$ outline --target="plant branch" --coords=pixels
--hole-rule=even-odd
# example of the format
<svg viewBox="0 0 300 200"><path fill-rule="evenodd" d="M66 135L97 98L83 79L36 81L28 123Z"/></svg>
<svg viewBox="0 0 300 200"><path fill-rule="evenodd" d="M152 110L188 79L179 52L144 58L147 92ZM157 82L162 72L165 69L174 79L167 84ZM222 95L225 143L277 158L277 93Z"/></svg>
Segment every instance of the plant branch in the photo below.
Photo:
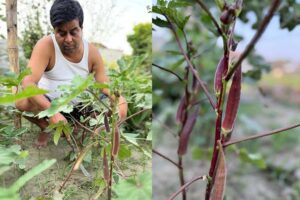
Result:
<svg viewBox="0 0 300 200"><path fill-rule="evenodd" d="M227 45L227 41L226 36L219 25L217 21L212 14L208 8L204 3L202 0L196 0L197 2L204 11L206 12L213 22L213 23L217 29L218 33L222 36L223 42L224 53L225 52L229 51L228 50Z"/></svg>
<svg viewBox="0 0 300 200"><path fill-rule="evenodd" d="M182 165L182 156L180 155L178 155L178 160L179 160L178 162L180 167L179 170L179 175L181 187L185 185L184 173ZM186 200L187 198L187 196L185 188L183 188L182 193L182 200Z"/></svg>
<svg viewBox="0 0 300 200"><path fill-rule="evenodd" d="M223 32L217 21L212 14L208 8L204 3L202 0L196 0L197 2L204 11L206 12L213 22L213 23L217 29L219 34L222 36L223 36Z"/></svg>
<svg viewBox="0 0 300 200"><path fill-rule="evenodd" d="M159 122L162 127L166 130L167 130L167 132L171 133L174 137L178 139L178 135L168 126L158 119L154 113L152 115L153 119Z"/></svg>
<svg viewBox="0 0 300 200"><path fill-rule="evenodd" d="M176 167L180 169L182 167L177 164L177 163L166 156L157 151L153 149L152 148L152 152L158 155L168 161L175 165Z"/></svg>
<svg viewBox="0 0 300 200"><path fill-rule="evenodd" d="M99 102L101 104L105 107L110 111L111 111L111 108L102 101L92 90L88 89L85 90L87 91L93 95L95 99L97 99Z"/></svg>
<svg viewBox="0 0 300 200"><path fill-rule="evenodd" d="M189 67L189 68L199 83L204 92L208 98L210 103L214 110L216 106L214 101L210 94L209 93L204 83L200 78L197 71L194 68L194 67L191 62L184 50L181 43L178 35L175 29L175 28L172 23L167 16L165 16L170 25L170 27L172 31L174 34L176 40L181 52L183 55Z"/></svg>
<svg viewBox="0 0 300 200"><path fill-rule="evenodd" d="M231 140L223 144L223 147L225 147L229 146L233 144L235 144L249 140L251 140L267 136L277 134L282 132L285 131L292 129L293 129L300 126L300 123L297 123L297 124L287 127L279 129L274 130L269 132L259 134L244 138L240 139L237 139Z"/></svg>
<svg viewBox="0 0 300 200"><path fill-rule="evenodd" d="M170 73L177 77L180 81L184 81L183 80L179 75L174 72L170 70L160 66L154 63L152 63L152 65L162 70Z"/></svg>
<svg viewBox="0 0 300 200"><path fill-rule="evenodd" d="M265 30L266 28L273 16L280 3L280 0L273 0L272 4L268 12L262 21L257 31L246 48L240 56L238 60L231 69L228 73L225 78L226 81L230 80L235 70L240 66L242 62L248 55L254 47L257 42Z"/></svg>
<svg viewBox="0 0 300 200"><path fill-rule="evenodd" d="M72 116L71 115L72 120L74 120L76 124L77 124L85 130L93 134L95 134L95 132L87 127L85 126ZM109 141L105 138L99 135L101 138L102 139L107 143L109 143ZM103 131L105 129L103 125Z"/></svg>
<svg viewBox="0 0 300 200"><path fill-rule="evenodd" d="M206 176L199 176L197 177L196 177L182 186L173 194L172 195L172 196L168 198L168 200L172 200L176 198L175 197L183 191L190 185L196 181L199 180L206 180Z"/></svg>
<svg viewBox="0 0 300 200"><path fill-rule="evenodd" d="M145 111L150 110L152 109L147 108L142 110L141 110L129 116L123 120L118 122L117 125L119 126L120 125L127 120Z"/></svg>

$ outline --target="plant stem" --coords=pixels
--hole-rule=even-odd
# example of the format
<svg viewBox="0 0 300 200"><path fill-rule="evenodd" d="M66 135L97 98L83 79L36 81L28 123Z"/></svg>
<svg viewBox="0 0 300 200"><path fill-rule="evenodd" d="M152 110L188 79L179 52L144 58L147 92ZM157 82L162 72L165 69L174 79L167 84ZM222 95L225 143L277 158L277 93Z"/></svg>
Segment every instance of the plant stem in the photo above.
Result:
<svg viewBox="0 0 300 200"><path fill-rule="evenodd" d="M297 124L287 127L279 129L274 130L269 132L259 134L244 138L240 139L237 139L231 140L223 144L223 147L225 147L242 142L255 139L271 135L277 134L282 132L285 131L292 129L293 129L300 126L300 123L297 123Z"/></svg>
<svg viewBox="0 0 300 200"><path fill-rule="evenodd" d="M119 126L124 122L129 119L139 114L148 110L152 110L149 108L145 108L147 109L143 109L127 117L123 120L118 122L117 125Z"/></svg>
<svg viewBox="0 0 300 200"><path fill-rule="evenodd" d="M175 28L172 23L167 16L165 16L170 25L172 31L174 35L180 50L180 51L184 57L189 67L189 68L199 83L204 92L208 98L210 103L213 108L214 110L216 106L214 101L207 89L204 83L200 78L197 71L194 67L184 50L181 43L178 35L175 29Z"/></svg>
<svg viewBox="0 0 300 200"><path fill-rule="evenodd" d="M204 3L202 0L196 0L197 2L204 11L206 12L213 22L213 23L217 29L218 32L221 36L223 40L223 44L224 52L227 52L228 50L226 43L227 39L226 40L226 36L219 25L217 21L212 14L208 8Z"/></svg>
<svg viewBox="0 0 300 200"><path fill-rule="evenodd" d="M174 72L170 70L160 66L154 63L152 63L152 65L162 70L170 73L177 77L179 80L179 81L183 81L183 80L179 75Z"/></svg>
<svg viewBox="0 0 300 200"><path fill-rule="evenodd" d="M214 176L219 152L218 145L218 141L220 141L222 136L221 135L222 118L223 112L223 106L225 98L226 89L227 85L227 80L226 82L223 78L222 83L222 85L220 89L220 93L218 97L217 98L218 102L217 103L216 114L217 114L216 118L215 127L215 136L213 152L209 173L209 177L212 177L211 181L208 181L206 189L205 198L207 200L211 199L210 198L211 191L214 183ZM226 48L227 52L224 52L225 65L224 69L228 69L229 63L229 48ZM225 44L228 45L226 40Z"/></svg>
<svg viewBox="0 0 300 200"><path fill-rule="evenodd" d="M109 176L108 187L107 196L108 200L111 200L112 186L112 177L113 169L114 157L113 153L114 139L115 129L116 129L118 125L115 115L113 114L112 117L112 126L113 128L111 130L111 148L110 165L110 171ZM113 102L112 107L112 113L114 113L115 113L116 109L116 105L119 101L119 99L120 98L116 97L116 101Z"/></svg>
<svg viewBox="0 0 300 200"><path fill-rule="evenodd" d="M254 47L257 42L265 30L266 28L273 16L280 3L280 0L273 0L272 4L268 12L264 18L253 38L252 38L250 42L247 46L246 48L240 56L238 60L231 69L228 73L225 78L226 81L230 80L231 77L236 69L240 66L242 62L248 55Z"/></svg>
<svg viewBox="0 0 300 200"><path fill-rule="evenodd" d="M153 149L152 148L152 152L158 155L168 161L175 165L178 169L181 169L181 166L177 164L177 163L166 156L157 151Z"/></svg>
<svg viewBox="0 0 300 200"><path fill-rule="evenodd" d="M108 105L105 104L92 90L87 89L85 90L92 94L97 101L110 111L111 111L111 110Z"/></svg>
<svg viewBox="0 0 300 200"><path fill-rule="evenodd" d="M178 163L180 167L179 170L179 174L181 187L183 187L185 185L184 174L183 168L182 165L182 156L178 155L178 161L179 159ZM186 200L187 198L186 194L186 190L184 188L182 191L182 200Z"/></svg>
<svg viewBox="0 0 300 200"><path fill-rule="evenodd" d="M183 191L190 185L193 183L198 180L205 180L206 178L206 176L200 176L196 177L182 186L173 194L172 195L172 196L168 198L168 200L172 200L176 198L175 197Z"/></svg>
<svg viewBox="0 0 300 200"><path fill-rule="evenodd" d="M153 112L152 117L155 121L158 121L163 128L168 132L172 134L174 137L178 139L178 135L167 125L165 124L156 117L154 113Z"/></svg>

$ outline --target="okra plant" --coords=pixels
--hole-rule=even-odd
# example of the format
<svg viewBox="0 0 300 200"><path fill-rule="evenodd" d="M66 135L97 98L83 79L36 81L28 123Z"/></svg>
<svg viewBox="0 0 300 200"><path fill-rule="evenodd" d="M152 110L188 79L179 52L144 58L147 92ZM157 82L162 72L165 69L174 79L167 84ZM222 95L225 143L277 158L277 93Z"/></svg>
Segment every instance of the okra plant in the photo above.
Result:
<svg viewBox="0 0 300 200"><path fill-rule="evenodd" d="M256 135L238 140L234 140L231 138L234 128L240 102L242 78L242 71L243 61L248 57L274 15L278 9L283 10L287 5L291 5L289 1L271 0L266 13L263 17L259 14L260 23L257 26L257 31L245 49L240 55L237 60L233 60L231 54L236 50L238 43L235 34L235 25L240 16L244 17L243 9L249 6L253 6L251 2L240 0L228 1L230 0L216 0L214 6L219 10L210 9L215 2L211 2L199 0L190 1L186 0L174 0L168 1L162 0L158 0L151 10L154 14L153 22L157 27L166 28L171 32L173 37L177 44L178 51L168 51L174 55L181 56L181 61L176 63L179 67L182 63L186 63L183 75L174 70L176 66L168 67L162 66L156 62L151 65L165 72L161 73L170 73L176 77L184 88L177 110L176 117L176 121L179 125L179 129L176 136L178 140L177 154L178 158L177 162L166 156L154 149L153 152L174 164L178 168L180 188L169 197L169 200L175 199L175 197L181 193L183 200L188 199L186 188L197 180L204 180L207 182L205 195L205 199L221 200L224 198L226 181L227 169L225 158L226 148L231 145L247 140L259 138L277 133L300 126L300 123L285 128ZM199 97L204 94L210 105L211 111L215 116L214 120L213 149L209 171L205 174L200 174L192 180L185 181L183 157L187 154L187 150L189 146L189 139L197 121L202 100ZM211 92L205 80L201 75L201 69L207 66L196 66L196 59L200 59L206 51L197 54L197 49L189 37L189 32L185 30L189 20L200 20L190 15L190 10L181 9L190 6L191 6L203 15L202 19L210 22L209 29L214 33L215 37L219 37L222 41L222 55L215 69L213 85L214 92ZM280 20L284 22L285 18L281 13ZM199 30L198 35L205 34Z"/></svg>

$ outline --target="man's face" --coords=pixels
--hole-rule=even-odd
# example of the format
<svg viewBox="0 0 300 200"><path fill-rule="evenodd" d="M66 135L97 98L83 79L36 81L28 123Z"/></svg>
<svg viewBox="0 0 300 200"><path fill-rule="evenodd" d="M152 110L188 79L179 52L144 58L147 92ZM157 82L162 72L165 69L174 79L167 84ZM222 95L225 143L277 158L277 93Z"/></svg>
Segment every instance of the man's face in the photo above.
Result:
<svg viewBox="0 0 300 200"><path fill-rule="evenodd" d="M79 21L76 19L73 20L68 22L67 22L55 28L55 37L58 44L63 54L65 54L69 55L76 52L78 50L82 43L82 30L79 25Z"/></svg>

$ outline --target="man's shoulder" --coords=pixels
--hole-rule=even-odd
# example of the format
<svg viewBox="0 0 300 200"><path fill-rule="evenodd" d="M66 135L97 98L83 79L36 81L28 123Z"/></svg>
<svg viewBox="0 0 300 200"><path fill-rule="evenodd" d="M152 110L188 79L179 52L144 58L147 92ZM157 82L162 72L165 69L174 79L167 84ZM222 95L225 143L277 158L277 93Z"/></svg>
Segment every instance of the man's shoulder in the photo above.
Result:
<svg viewBox="0 0 300 200"><path fill-rule="evenodd" d="M37 44L42 45L53 45L53 43L52 39L50 35L46 35L48 36L45 36L38 40Z"/></svg>
<svg viewBox="0 0 300 200"><path fill-rule="evenodd" d="M97 47L91 43L88 43L89 51L89 57L92 58L98 57L100 54L100 53Z"/></svg>
<svg viewBox="0 0 300 200"><path fill-rule="evenodd" d="M45 36L39 40L37 42L33 50L31 58L34 55L38 55L38 57L43 58L49 59L49 58L53 56L54 50L54 46L53 42L51 38L51 36L47 35L49 36Z"/></svg>

